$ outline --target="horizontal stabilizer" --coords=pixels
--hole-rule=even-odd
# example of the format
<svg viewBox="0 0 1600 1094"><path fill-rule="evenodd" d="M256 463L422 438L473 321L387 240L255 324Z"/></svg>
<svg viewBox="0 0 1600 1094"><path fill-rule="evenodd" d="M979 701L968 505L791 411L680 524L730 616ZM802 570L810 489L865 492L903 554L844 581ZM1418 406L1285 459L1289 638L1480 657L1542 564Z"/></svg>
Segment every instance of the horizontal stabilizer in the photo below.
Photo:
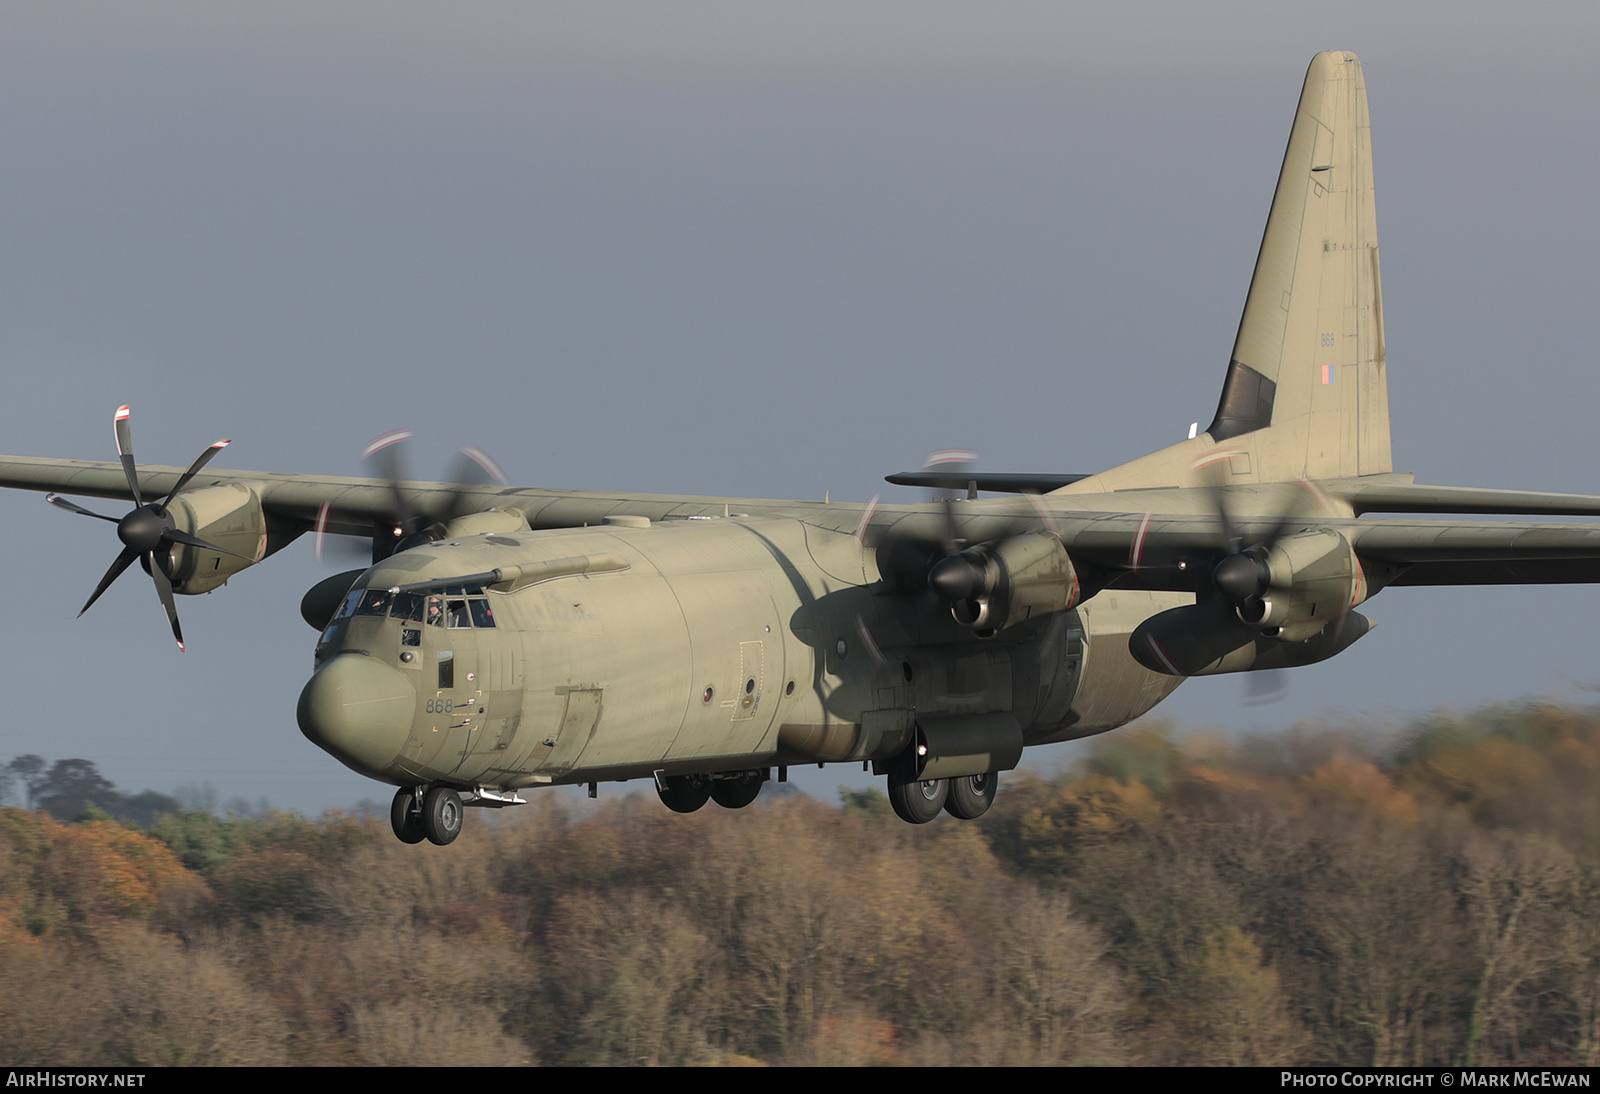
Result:
<svg viewBox="0 0 1600 1094"><path fill-rule="evenodd" d="M973 489L986 491L1016 493L1046 493L1089 477L1083 474L1001 473L977 473L957 471L924 471L896 473L885 477L890 484L957 490Z"/></svg>
<svg viewBox="0 0 1600 1094"><path fill-rule="evenodd" d="M1322 488L1330 496L1349 502L1355 514L1380 513L1519 515L1558 515L1591 516L1600 515L1600 497L1586 495L1459 487L1434 486L1389 482L1371 485L1324 483Z"/></svg>

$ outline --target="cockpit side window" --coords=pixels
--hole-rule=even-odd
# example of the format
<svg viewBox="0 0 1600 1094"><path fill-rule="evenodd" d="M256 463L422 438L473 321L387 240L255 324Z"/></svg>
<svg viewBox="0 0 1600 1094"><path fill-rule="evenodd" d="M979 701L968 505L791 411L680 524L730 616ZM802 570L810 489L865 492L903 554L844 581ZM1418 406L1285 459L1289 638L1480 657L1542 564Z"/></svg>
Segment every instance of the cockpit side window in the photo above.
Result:
<svg viewBox="0 0 1600 1094"><path fill-rule="evenodd" d="M474 626L480 628L494 628L495 624L492 608L487 600L474 598L467 601Z"/></svg>
<svg viewBox="0 0 1600 1094"><path fill-rule="evenodd" d="M356 589L349 592L333 618L335 620L347 618L353 614L365 590Z"/></svg>
<svg viewBox="0 0 1600 1094"><path fill-rule="evenodd" d="M449 629L465 629L471 627L466 601L453 599L448 601L447 611L448 625Z"/></svg>

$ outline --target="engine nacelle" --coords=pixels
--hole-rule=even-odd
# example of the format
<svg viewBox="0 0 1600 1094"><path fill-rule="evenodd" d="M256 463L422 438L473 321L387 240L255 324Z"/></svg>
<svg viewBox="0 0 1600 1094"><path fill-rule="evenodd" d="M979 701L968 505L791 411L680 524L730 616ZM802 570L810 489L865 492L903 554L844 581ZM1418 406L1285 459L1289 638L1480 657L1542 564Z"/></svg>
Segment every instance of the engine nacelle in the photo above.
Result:
<svg viewBox="0 0 1600 1094"><path fill-rule="evenodd" d="M1043 533L1016 535L980 549L976 561L983 567L983 592L977 597L956 603L951 610L956 621L975 630L1001 630L1038 616L1071 609L1079 601L1080 587L1075 569L1059 537Z"/></svg>
<svg viewBox="0 0 1600 1094"><path fill-rule="evenodd" d="M173 546L170 551L171 566L169 572L176 592L187 594L208 592L222 586L232 576L258 561L267 553L268 527L260 499L250 487L236 483L187 490L172 500L167 508L177 528L216 545L237 552L240 557L185 545Z"/></svg>
<svg viewBox="0 0 1600 1094"><path fill-rule="evenodd" d="M1366 599L1367 588L1359 560L1348 541L1339 533L1324 529L1283 536L1263 558L1270 575L1270 584L1262 600L1240 609L1240 619L1264 635L1292 643L1308 640L1322 632L1329 622L1350 611Z"/></svg>

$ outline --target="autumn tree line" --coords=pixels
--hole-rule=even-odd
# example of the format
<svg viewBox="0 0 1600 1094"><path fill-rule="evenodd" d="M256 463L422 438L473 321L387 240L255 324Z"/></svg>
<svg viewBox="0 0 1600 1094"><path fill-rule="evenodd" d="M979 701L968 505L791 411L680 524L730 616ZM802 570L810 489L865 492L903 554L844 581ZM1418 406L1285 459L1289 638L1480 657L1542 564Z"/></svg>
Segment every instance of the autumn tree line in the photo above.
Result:
<svg viewBox="0 0 1600 1094"><path fill-rule="evenodd" d="M400 845L377 815L228 815L175 807L139 820L89 801L0 808L0 1064L186 1064L1596 1064L1600 1036L1600 714L1536 705L1433 717L1399 734L1372 735L1355 725L1304 725L1266 740L1176 736L1157 723L1102 736L1086 760L1052 777L1013 772L982 821L903 825L878 791L847 791L838 808L774 787L752 808L677 816L643 793L586 802L575 790L538 791L519 809L476 815L454 846Z"/></svg>

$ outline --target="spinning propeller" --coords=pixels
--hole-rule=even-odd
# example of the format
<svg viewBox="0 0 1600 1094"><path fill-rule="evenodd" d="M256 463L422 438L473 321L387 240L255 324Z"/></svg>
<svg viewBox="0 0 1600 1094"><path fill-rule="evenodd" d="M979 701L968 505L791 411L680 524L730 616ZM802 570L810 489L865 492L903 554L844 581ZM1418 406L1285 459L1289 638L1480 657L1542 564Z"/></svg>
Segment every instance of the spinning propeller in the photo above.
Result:
<svg viewBox="0 0 1600 1094"><path fill-rule="evenodd" d="M1309 500L1329 511L1332 507L1319 488L1308 480L1263 487L1273 492L1271 510L1246 530L1238 519L1228 488L1214 478L1204 485L1214 523L1209 533L1169 538L1152 550L1146 543L1148 514L1129 551L1133 570L1177 572L1182 575L1175 584L1166 576L1148 588L1191 588L1196 594L1196 604L1164 611L1140 624L1131 638L1131 653L1148 667L1179 676L1216 672L1223 658L1237 658L1240 650L1253 645L1258 652L1251 660L1264 666L1250 669L1250 660L1220 671L1249 671L1246 703L1257 704L1280 698L1285 690L1279 663L1306 655L1270 650L1261 641L1282 636L1293 645L1313 636L1302 632L1310 620L1291 616L1291 597L1307 595L1308 574L1296 570L1308 560L1307 547L1321 552L1345 543L1335 536L1326 544L1302 527ZM1195 463L1194 470L1202 473L1234 455L1225 451ZM1342 615L1329 639L1335 645L1344 639ZM1313 584L1337 576L1309 576ZM1328 592L1308 595L1312 601Z"/></svg>
<svg viewBox="0 0 1600 1094"><path fill-rule="evenodd" d="M52 493L46 496L47 503L70 512L114 523L124 546L79 613L80 618L115 580L137 559L151 576L180 650L185 648L173 595L170 548L174 545L184 545L239 557L245 556L205 541L176 527L169 510L170 503L220 450L232 442L221 439L202 451L161 502L144 502L131 445L130 408L124 405L115 412L114 429L117 448L135 508L121 518L96 513Z"/></svg>
<svg viewBox="0 0 1600 1094"><path fill-rule="evenodd" d="M1051 516L1035 493L1022 493L1031 508L1026 513L980 510L964 529L951 494L940 491L934 499L939 508L936 528L925 519L892 527L878 543L878 567L888 586L947 605L957 623L984 633L1021 621L1036 612L1057 613L1075 604L1080 593L1076 576ZM968 478L968 499L974 495L975 479L969 479L975 454L962 450L934 453L925 466L957 482Z"/></svg>
<svg viewBox="0 0 1600 1094"><path fill-rule="evenodd" d="M494 484L509 485L501 466L481 448L471 446L461 449L448 481L451 487L420 494L405 489L400 445L412 438L412 431L400 428L377 437L363 449L362 456L386 483L392 503L384 519L391 534L378 533L373 536L371 560L375 562L396 553L445 538L448 523L482 508L482 499L469 488ZM319 511L316 527L316 552L319 558L324 556L330 505L325 502Z"/></svg>

